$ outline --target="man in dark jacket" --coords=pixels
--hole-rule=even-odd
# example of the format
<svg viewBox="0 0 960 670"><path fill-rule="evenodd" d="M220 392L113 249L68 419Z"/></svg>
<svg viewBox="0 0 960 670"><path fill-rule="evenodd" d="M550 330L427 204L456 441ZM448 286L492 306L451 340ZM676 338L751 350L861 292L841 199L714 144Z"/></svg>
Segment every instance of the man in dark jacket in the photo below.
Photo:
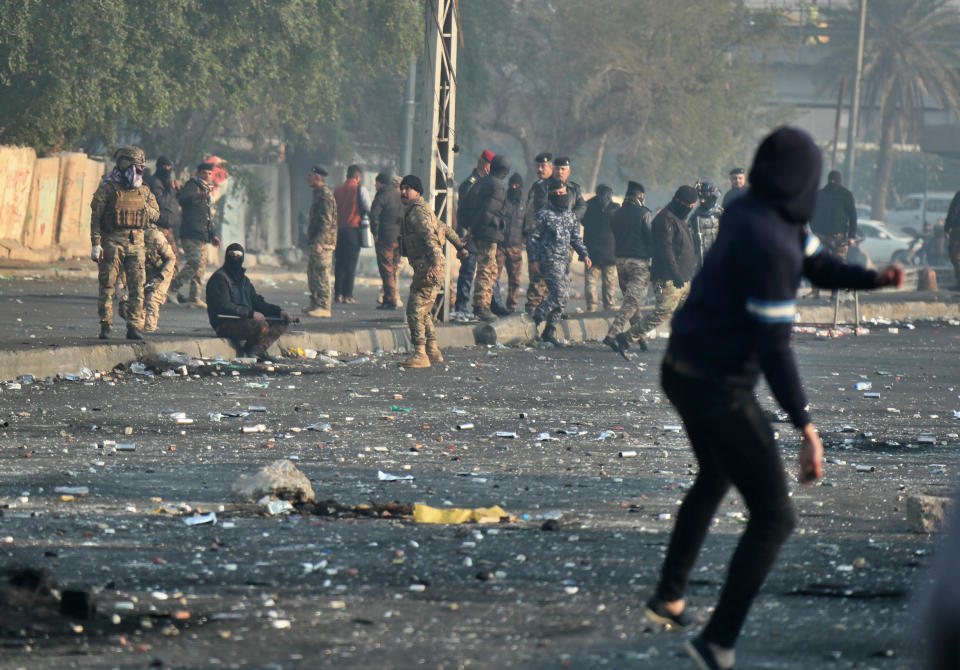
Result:
<svg viewBox="0 0 960 670"><path fill-rule="evenodd" d="M724 195L721 205L721 209L726 209L734 200L746 191L746 176L743 167L736 167L729 172L730 188Z"/></svg>
<svg viewBox="0 0 960 670"><path fill-rule="evenodd" d="M267 350L286 330L291 320L290 316L278 306L268 302L256 292L243 267L244 248L235 242L227 247L223 266L212 275L206 286L206 301L209 321L218 336L236 342L245 341L243 345L238 347L238 355L264 359L267 355Z"/></svg>
<svg viewBox="0 0 960 670"><path fill-rule="evenodd" d="M601 283L601 292L604 310L617 309L615 297L616 268L614 236L611 227L612 216L620 208L612 199L612 189L603 183L597 186L595 196L588 201L583 220L583 240L588 250L592 263L591 270L584 272L584 291L587 312L596 312L598 308L597 284Z"/></svg>
<svg viewBox="0 0 960 670"><path fill-rule="evenodd" d="M478 159L477 165L472 171L468 178L459 185L457 194L456 225L456 231L464 241L469 254L467 258L461 261L458 275L453 320L466 321L473 319L468 313L467 308L470 302L477 262L476 246L470 235L471 223L470 219L471 213L465 209L469 192L478 181L489 174L491 163L496 155L492 151L484 150Z"/></svg>
<svg viewBox="0 0 960 670"><path fill-rule="evenodd" d="M178 199L180 184L173 176L173 162L161 155L156 162L156 173L151 179L149 185L157 200L160 211L160 217L156 224L158 229L165 237L174 255L174 275L179 271L177 240L181 223L181 209ZM174 303L173 293L168 291L168 295L161 298Z"/></svg>
<svg viewBox="0 0 960 670"><path fill-rule="evenodd" d="M569 157L558 157L553 160L553 173L554 177L558 178L565 184L569 200L569 208L575 215L578 222L582 223L587 206L583 194L583 189L579 184L570 180L569 177L571 173L571 163ZM546 206L546 200L538 206Z"/></svg>
<svg viewBox="0 0 960 670"><path fill-rule="evenodd" d="M857 227L857 215L854 197L851 191L841 185L841 172L833 170L828 173L827 185L819 191L810 224L812 229L819 237L825 248L845 260L851 243L855 242ZM819 297L819 289L814 289L810 297ZM832 294L835 298L836 291Z"/></svg>
<svg viewBox="0 0 960 670"><path fill-rule="evenodd" d="M389 173L379 173L375 179L376 194L372 203L370 217L371 232L374 237L377 262L382 282L383 298L377 309L394 310L401 306L398 290L398 276L401 258L399 245L400 221L402 214L402 205L399 190Z"/></svg>
<svg viewBox="0 0 960 670"><path fill-rule="evenodd" d="M625 358L632 342L637 342L642 350L646 351L648 346L644 335L665 321L686 298L696 266L696 254L691 232L686 220L698 200L697 192L692 186L684 185L678 188L671 202L659 212L652 222L652 259L651 274L656 302L652 311L632 325L627 333L620 333L616 337L620 352Z"/></svg>
<svg viewBox="0 0 960 670"><path fill-rule="evenodd" d="M508 282L508 290L505 305L508 313L512 313L518 308L520 280L525 242L523 231L525 214L522 199L523 180L520 174L515 173L509 178L504 214L505 228L503 241L497 247L497 272L498 282L502 269L506 267Z"/></svg>
<svg viewBox="0 0 960 670"><path fill-rule="evenodd" d="M801 436L799 479L807 485L821 476L823 445L806 409L807 404L790 344L797 291L802 275L818 286L862 289L903 284L903 269L897 266L878 272L846 264L828 251L804 227L813 210L822 152L804 131L780 127L761 142L749 175L750 189L723 213L718 238L693 284L688 299L673 317L671 338L662 365L662 386L685 425L698 466L697 476L680 507L654 596L647 603L647 618L684 629L696 621L685 608L684 596L689 576L718 506L733 484L747 505L749 521L733 557L718 601L702 634L687 643L687 651L701 668L731 668L734 663L734 645L753 599L796 521L775 435L752 391L761 373Z"/></svg>
<svg viewBox="0 0 960 670"><path fill-rule="evenodd" d="M828 174L828 183L817 195L816 204L811 221L811 229L820 237L821 241L828 250L844 259L850 244L855 241L857 229L857 215L854 197L851 191L842 186L841 172L834 170Z"/></svg>
<svg viewBox="0 0 960 670"><path fill-rule="evenodd" d="M477 261L476 275L473 293L473 312L479 319L489 322L497 319L490 308L493 296L493 287L497 277L497 246L503 239L505 229L504 212L506 201L506 186L505 181L510 169L510 163L506 156L496 155L491 163L490 174L480 179L468 194L465 208L470 212L471 228L471 236L476 247Z"/></svg>
<svg viewBox="0 0 960 670"><path fill-rule="evenodd" d="M654 215L644 204L645 187L638 182L629 181L623 204L613 215L611 225L614 237L616 266L623 299L621 309L611 325L603 342L620 354L620 348L615 337L639 320L639 311L645 300L650 274L652 236L651 225Z"/></svg>
<svg viewBox="0 0 960 670"><path fill-rule="evenodd" d="M187 303L190 308L203 308L207 306L200 297L206 259L205 258L206 245L211 244L217 249L222 244L215 232L211 214L211 195L214 164L206 162L199 165L196 174L181 188L178 199L182 208L180 238L183 249L183 267L171 283L169 291L176 294L180 303ZM183 283L189 283L189 299L184 299L178 292Z"/></svg>
<svg viewBox="0 0 960 670"><path fill-rule="evenodd" d="M944 225L943 231L947 241L947 248L948 254L955 272L955 277L956 283L953 290L960 290L960 190L958 190L950 203Z"/></svg>

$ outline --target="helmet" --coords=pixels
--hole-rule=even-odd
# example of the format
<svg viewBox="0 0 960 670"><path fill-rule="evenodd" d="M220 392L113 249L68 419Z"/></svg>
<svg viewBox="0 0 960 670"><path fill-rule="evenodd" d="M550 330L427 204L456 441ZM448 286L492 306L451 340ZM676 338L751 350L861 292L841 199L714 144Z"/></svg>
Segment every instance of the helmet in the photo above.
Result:
<svg viewBox="0 0 960 670"><path fill-rule="evenodd" d="M145 162L145 155L142 149L136 146L125 146L117 149L113 157L117 167L124 171L132 165L143 165Z"/></svg>

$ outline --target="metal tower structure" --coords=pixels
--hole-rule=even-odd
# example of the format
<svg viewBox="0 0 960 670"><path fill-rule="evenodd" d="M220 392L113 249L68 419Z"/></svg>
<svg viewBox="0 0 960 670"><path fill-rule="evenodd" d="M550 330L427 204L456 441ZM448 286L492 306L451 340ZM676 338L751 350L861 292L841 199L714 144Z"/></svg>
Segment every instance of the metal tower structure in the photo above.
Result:
<svg viewBox="0 0 960 670"><path fill-rule="evenodd" d="M425 55L426 75L424 83L424 134L422 164L425 168L424 199L432 204L438 220L454 228L454 178L456 75L460 21L458 0L425 0ZM444 297L441 318L446 321L450 313L450 268L453 252L447 246L447 272L444 281Z"/></svg>

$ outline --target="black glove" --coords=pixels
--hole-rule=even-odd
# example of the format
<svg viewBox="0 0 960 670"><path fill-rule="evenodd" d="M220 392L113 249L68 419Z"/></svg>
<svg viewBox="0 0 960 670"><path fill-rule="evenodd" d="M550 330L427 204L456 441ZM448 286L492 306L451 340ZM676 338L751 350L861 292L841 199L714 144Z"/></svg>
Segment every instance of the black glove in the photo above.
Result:
<svg viewBox="0 0 960 670"><path fill-rule="evenodd" d="M671 282L675 288L680 289L682 289L684 282L675 279L671 281Z"/></svg>

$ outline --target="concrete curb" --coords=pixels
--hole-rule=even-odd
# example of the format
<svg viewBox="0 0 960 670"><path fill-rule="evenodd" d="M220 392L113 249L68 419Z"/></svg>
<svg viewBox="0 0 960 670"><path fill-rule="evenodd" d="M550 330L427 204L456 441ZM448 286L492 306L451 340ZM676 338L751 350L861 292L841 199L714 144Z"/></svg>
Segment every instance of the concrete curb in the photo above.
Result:
<svg viewBox="0 0 960 670"><path fill-rule="evenodd" d="M120 364L128 364L146 355L169 351L181 352L199 358L233 358L236 352L230 341L214 337L149 339L142 343L97 344L92 346L68 346L42 350L0 351L0 381L9 381L25 375L43 378L76 373L84 366L92 370L109 370ZM301 347L321 351L329 349L354 354L369 351L393 353L408 352L411 347L408 329L404 323L390 326L348 328L327 332L288 331L270 351L276 356L286 347ZM503 318L488 324L448 324L437 328L438 347L444 349L484 345L518 346L532 344L536 333L533 320L524 314ZM960 319L960 304L935 301L905 301L901 302L861 302L861 319L884 318L895 320L931 318ZM559 325L563 336L570 343L601 341L612 323L613 316L573 315ZM800 305L799 322L809 324L831 324L833 320L833 305ZM853 319L853 303L845 300L841 304L840 321L849 324Z"/></svg>
<svg viewBox="0 0 960 670"><path fill-rule="evenodd" d="M90 346L68 346L45 350L0 351L0 381L10 381L25 375L41 378L54 377L60 374L76 374L83 367L96 371L110 370L120 364L127 364L149 355L155 356L163 352L180 352L196 358L222 358L229 360L236 356L236 351L230 340L212 337L162 339L148 339L142 343L127 342L112 344L106 342ZM270 353L278 357L286 347L299 347L322 351L330 349L351 354L372 351L395 353L408 352L411 348L408 328L401 323L394 326L371 328L363 327L326 332L289 331L271 348ZM473 325L450 325L437 328L438 347L443 348L461 348L476 345L478 327Z"/></svg>

